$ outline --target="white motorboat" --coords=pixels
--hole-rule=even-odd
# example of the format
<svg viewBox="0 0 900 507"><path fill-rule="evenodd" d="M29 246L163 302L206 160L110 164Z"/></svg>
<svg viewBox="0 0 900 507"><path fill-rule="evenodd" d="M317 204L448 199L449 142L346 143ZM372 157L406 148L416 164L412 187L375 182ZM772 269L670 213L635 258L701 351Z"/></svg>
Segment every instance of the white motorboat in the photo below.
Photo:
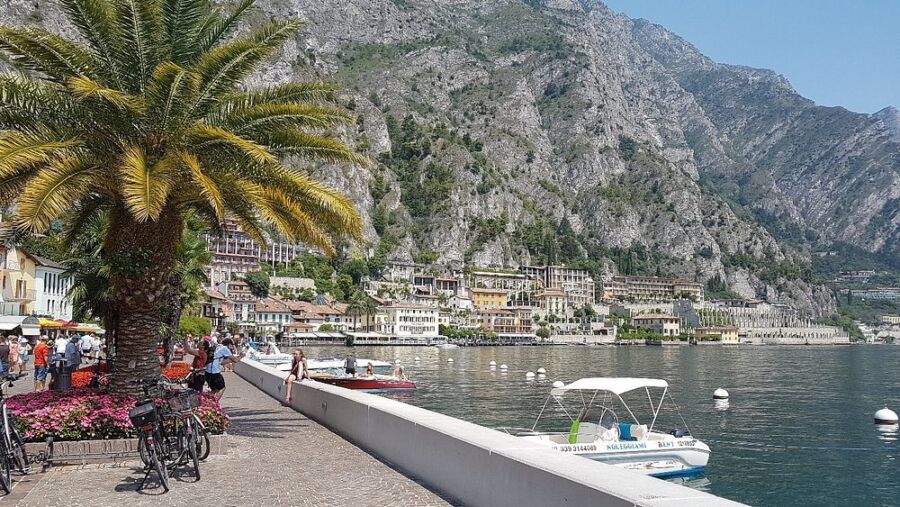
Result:
<svg viewBox="0 0 900 507"><path fill-rule="evenodd" d="M435 345L436 348L441 349L455 349L459 348L459 346L455 344L449 343L440 343Z"/></svg>
<svg viewBox="0 0 900 507"><path fill-rule="evenodd" d="M681 419L684 429L667 432L657 431L655 426L669 388L666 380L642 378L583 378L561 387L553 388L532 428L524 431L505 430L523 439L544 444L556 450L613 465L655 477L693 476L702 473L709 459L710 451L708 446L691 435L686 423ZM638 390L646 391L645 401L649 401L652 418L649 425L640 423L621 395ZM568 431L556 432L535 431L544 415L565 415L571 423ZM574 408L566 407L566 394L575 394L579 405ZM656 402L651 394L651 389L663 391ZM556 406L550 405L551 399Z"/></svg>

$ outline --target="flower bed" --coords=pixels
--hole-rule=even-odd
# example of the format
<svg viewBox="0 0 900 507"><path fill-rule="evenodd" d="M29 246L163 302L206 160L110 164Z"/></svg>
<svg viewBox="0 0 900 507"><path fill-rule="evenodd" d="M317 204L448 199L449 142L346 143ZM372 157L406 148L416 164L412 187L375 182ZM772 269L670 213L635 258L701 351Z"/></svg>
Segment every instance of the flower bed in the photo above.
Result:
<svg viewBox="0 0 900 507"><path fill-rule="evenodd" d="M26 442L41 441L52 435L56 441L124 438L136 436L136 432L129 421L128 410L133 407L136 399L132 397L100 393L87 389L74 389L69 391L49 391L16 395L8 399L7 406L11 414L16 417L16 425ZM201 405L196 411L210 434L222 434L229 425L229 418L214 397L209 393L201 395Z"/></svg>
<svg viewBox="0 0 900 507"><path fill-rule="evenodd" d="M99 365L91 365L79 369L73 372L71 383L72 387L76 389L89 387L92 378ZM161 373L170 379L176 381L180 381L187 377L191 369L191 365L183 362L174 362L168 367L161 367ZM99 368L101 373L106 373L108 369L107 363L100 363Z"/></svg>

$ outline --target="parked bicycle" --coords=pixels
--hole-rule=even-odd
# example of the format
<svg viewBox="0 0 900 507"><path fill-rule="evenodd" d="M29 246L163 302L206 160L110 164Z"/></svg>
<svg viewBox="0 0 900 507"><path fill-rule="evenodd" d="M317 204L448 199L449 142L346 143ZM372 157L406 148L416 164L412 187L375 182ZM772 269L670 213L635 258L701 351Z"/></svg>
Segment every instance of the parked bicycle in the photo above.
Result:
<svg viewBox="0 0 900 507"><path fill-rule="evenodd" d="M143 448L143 452L147 457L145 464L146 472L138 488L139 491L143 489L149 476L156 471L159 481L165 492L169 492L168 477L168 471L165 460L168 454L163 447L163 439L160 421L160 416L155 403L150 392L159 383L154 378L150 381L146 380L132 380L131 384L140 384L147 398L135 402L135 407L129 411L129 417L134 427L139 430L139 449Z"/></svg>
<svg viewBox="0 0 900 507"><path fill-rule="evenodd" d="M2 388L7 382L9 387L13 387L13 382L27 376L27 373L5 375L0 382L0 419L2 426L2 438L0 438L0 486L7 494L11 492L12 487L10 471L13 466L22 474L30 473L30 465L28 456L25 449L25 443L15 427L8 411L6 401Z"/></svg>
<svg viewBox="0 0 900 507"><path fill-rule="evenodd" d="M198 456L201 461L206 460L210 453L210 436L202 421L195 411L191 411L194 420L194 424L197 431ZM163 383L169 385L171 389L178 389L186 387L190 389L194 377L198 374L198 370L192 368L190 372L182 381L174 381L162 374L159 380Z"/></svg>

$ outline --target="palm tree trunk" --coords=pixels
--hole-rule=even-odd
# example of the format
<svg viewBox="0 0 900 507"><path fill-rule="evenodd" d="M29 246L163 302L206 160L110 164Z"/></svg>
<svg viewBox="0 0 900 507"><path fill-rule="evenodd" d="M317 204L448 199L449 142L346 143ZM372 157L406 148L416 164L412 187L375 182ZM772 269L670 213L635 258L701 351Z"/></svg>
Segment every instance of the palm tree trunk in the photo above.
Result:
<svg viewBox="0 0 900 507"><path fill-rule="evenodd" d="M130 380L159 377L160 372L159 358L156 350L161 328L165 322L164 316L171 313L169 296L170 292L170 276L174 263L175 250L182 233L183 223L178 212L169 208L165 209L158 220L141 223L135 222L126 210L120 208L113 213L111 227L106 246L112 260L111 280L114 306L118 315L116 331L116 353L112 363L109 391L122 394L141 394L139 386L131 384Z"/></svg>

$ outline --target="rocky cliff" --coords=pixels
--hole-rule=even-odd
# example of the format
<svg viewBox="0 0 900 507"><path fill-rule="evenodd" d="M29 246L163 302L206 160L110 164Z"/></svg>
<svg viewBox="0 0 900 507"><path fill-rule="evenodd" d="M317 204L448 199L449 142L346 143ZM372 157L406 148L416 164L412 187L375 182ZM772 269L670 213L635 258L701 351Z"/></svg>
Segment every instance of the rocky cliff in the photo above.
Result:
<svg viewBox="0 0 900 507"><path fill-rule="evenodd" d="M846 243L885 255L900 255L900 150L888 115L862 115L839 108L820 107L798 95L784 78L771 71L713 63L687 42L657 25L617 15L595 0L261 0L254 18L296 16L308 19L308 26L258 81L327 76L345 86L347 106L358 114L357 129L345 134L378 163L372 169L317 167L318 174L351 194L367 218L373 260L398 259L501 267L544 261L582 264L599 275L617 272L679 275L707 283L717 292L788 302L815 314L832 310L831 294L810 282L809 251L826 245ZM16 23L39 22L55 30L66 30L55 1L7 0L0 21Z"/></svg>

